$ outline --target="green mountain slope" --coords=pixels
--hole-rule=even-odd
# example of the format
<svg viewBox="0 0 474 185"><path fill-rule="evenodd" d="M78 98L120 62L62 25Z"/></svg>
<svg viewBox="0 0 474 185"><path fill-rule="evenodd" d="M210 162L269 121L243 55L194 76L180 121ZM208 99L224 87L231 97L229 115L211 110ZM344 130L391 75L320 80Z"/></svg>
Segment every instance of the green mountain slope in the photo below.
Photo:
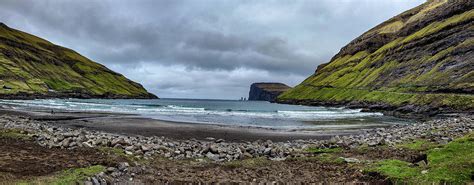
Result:
<svg viewBox="0 0 474 185"><path fill-rule="evenodd" d="M459 111L474 111L474 9L474 1L466 0L453 1L449 0L430 0L424 4L403 13L379 25L360 36L341 49L339 53L332 58L330 62L319 66L315 73L293 89L279 96L279 102L299 104L322 105L346 105L354 107L366 107L371 109L392 110L408 112L433 113Z"/></svg>
<svg viewBox="0 0 474 185"><path fill-rule="evenodd" d="M0 98L46 98L50 97L67 98L71 97L80 98L156 98L156 96L146 91L141 85L126 78L122 75L114 72L102 65L92 61L70 49L55 45L45 40L24 32L7 27L4 23L0 23Z"/></svg>

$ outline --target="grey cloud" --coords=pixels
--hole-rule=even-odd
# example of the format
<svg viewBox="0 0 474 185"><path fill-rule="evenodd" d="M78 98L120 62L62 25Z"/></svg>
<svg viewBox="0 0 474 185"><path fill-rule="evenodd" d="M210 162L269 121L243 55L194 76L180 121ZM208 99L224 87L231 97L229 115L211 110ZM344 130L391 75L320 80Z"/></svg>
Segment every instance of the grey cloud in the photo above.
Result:
<svg viewBox="0 0 474 185"><path fill-rule="evenodd" d="M158 94L175 92L184 96L192 96L193 88L198 89L202 88L202 94L218 83L222 92L230 89L243 95L247 91L245 83L275 79L293 85L310 75L318 65L325 62L349 41L379 23L405 10L422 3L425 0L403 1L390 0L386 1L370 0L299 0L295 1L285 0L280 1L266 0L259 1L245 0L240 1L202 0L141 0L137 1L111 0L98 1L94 0L75 1L71 0L1 0L0 5L0 21L12 27L29 32L75 50L92 59L108 66L143 84ZM157 66L164 68L184 67L175 78L181 79L165 79L157 81L146 77L162 72ZM227 75L243 69L254 72L250 80L237 80L237 77ZM144 73L131 73L144 65L157 70ZM256 71L268 74L267 76L258 76ZM219 79L206 79L209 75ZM198 81L207 81L197 86Z"/></svg>

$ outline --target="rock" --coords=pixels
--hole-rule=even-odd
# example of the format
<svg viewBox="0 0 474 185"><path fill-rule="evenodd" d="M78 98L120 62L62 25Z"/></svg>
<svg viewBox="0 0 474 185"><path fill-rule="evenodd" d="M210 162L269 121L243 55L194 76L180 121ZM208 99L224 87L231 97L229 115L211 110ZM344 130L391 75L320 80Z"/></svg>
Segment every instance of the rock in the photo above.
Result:
<svg viewBox="0 0 474 185"><path fill-rule="evenodd" d="M428 172L428 170L422 170L421 173L423 174L427 174Z"/></svg>
<svg viewBox="0 0 474 185"><path fill-rule="evenodd" d="M275 161L283 161L287 159L284 157L276 157L274 158L270 158L270 160Z"/></svg>
<svg viewBox="0 0 474 185"><path fill-rule="evenodd" d="M125 147L125 150L128 151L133 151L134 149L134 147L132 146L129 146Z"/></svg>
<svg viewBox="0 0 474 185"><path fill-rule="evenodd" d="M98 178L92 177L92 184L95 185L100 185L100 182L96 179Z"/></svg>
<svg viewBox="0 0 474 185"><path fill-rule="evenodd" d="M367 145L371 147L374 147L378 145L379 143L375 141L371 141L367 142Z"/></svg>
<svg viewBox="0 0 474 185"><path fill-rule="evenodd" d="M209 147L209 151L215 154L219 153L218 150L217 146L216 145L212 145Z"/></svg>
<svg viewBox="0 0 474 185"><path fill-rule="evenodd" d="M86 142L81 143L85 146L90 147L90 148L94 147L94 146L87 142Z"/></svg>
<svg viewBox="0 0 474 185"><path fill-rule="evenodd" d="M360 160L355 158L349 158L339 157L342 159L347 163L360 163Z"/></svg>
<svg viewBox="0 0 474 185"><path fill-rule="evenodd" d="M141 148L142 151L145 152L152 150L150 149L152 148L148 145L142 145Z"/></svg>
<svg viewBox="0 0 474 185"><path fill-rule="evenodd" d="M416 165L422 167L427 167L427 165L425 161L424 160L422 160L418 162L417 161Z"/></svg>
<svg viewBox="0 0 474 185"><path fill-rule="evenodd" d="M221 143L225 141L224 139L219 139L214 142L216 143Z"/></svg>
<svg viewBox="0 0 474 185"><path fill-rule="evenodd" d="M292 88L282 83L255 83L250 86L249 96L248 100L261 101L267 101L274 102L279 95L288 90Z"/></svg>
<svg viewBox="0 0 474 185"><path fill-rule="evenodd" d="M108 167L107 170L107 172L111 173L117 170L117 168L113 167Z"/></svg>
<svg viewBox="0 0 474 185"><path fill-rule="evenodd" d="M251 153L245 152L244 151L243 156L244 159L253 158L253 155L249 154Z"/></svg>
<svg viewBox="0 0 474 185"><path fill-rule="evenodd" d="M117 170L124 171L130 166L129 163L125 162L121 162L119 163L117 168L119 169Z"/></svg>
<svg viewBox="0 0 474 185"><path fill-rule="evenodd" d="M265 148L264 152L262 153L265 155L270 155L272 150L272 148Z"/></svg>
<svg viewBox="0 0 474 185"><path fill-rule="evenodd" d="M219 159L219 155L216 155L212 153L208 152L206 155L207 158L213 161L218 161Z"/></svg>

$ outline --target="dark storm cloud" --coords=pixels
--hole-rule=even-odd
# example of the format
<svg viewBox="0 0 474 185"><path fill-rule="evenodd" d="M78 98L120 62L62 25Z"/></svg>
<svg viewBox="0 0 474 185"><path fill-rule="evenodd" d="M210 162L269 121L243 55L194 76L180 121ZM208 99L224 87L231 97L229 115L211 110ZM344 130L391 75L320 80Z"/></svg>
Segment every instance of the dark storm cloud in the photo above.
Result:
<svg viewBox="0 0 474 185"><path fill-rule="evenodd" d="M325 62L349 41L379 23L403 11L422 3L422 0L410 1L394 0L388 1L366 0L302 0L294 1L286 0L238 1L208 0L163 0L159 1L145 0L136 1L108 0L103 1L89 0L76 1L68 0L1 0L0 5L0 20L10 26L45 38L53 42L76 50L86 56L126 75L130 78L144 84L147 88L160 95L176 97L226 97L245 96L249 83L257 81L281 81L294 85L312 73L318 64ZM222 90L209 90L217 87ZM242 77L238 73L248 75Z"/></svg>

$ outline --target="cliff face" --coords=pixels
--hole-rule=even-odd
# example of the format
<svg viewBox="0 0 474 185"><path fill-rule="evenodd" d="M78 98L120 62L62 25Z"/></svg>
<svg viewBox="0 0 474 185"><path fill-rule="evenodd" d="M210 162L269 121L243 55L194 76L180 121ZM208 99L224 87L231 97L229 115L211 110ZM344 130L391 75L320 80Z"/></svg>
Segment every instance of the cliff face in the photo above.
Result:
<svg viewBox="0 0 474 185"><path fill-rule="evenodd" d="M255 83L251 85L249 95L249 99L247 100L262 101L267 101L274 102L277 97L284 92L292 88L282 83Z"/></svg>
<svg viewBox="0 0 474 185"><path fill-rule="evenodd" d="M446 112L473 111L474 107L474 9L474 1L468 0L430 0L422 5L401 14L375 27L354 40L344 47L332 58L330 62L319 66L314 74L305 80L301 84L279 96L278 101L288 103L319 105L343 105L355 107L365 107L376 110L395 110L403 112L435 113Z"/></svg>
<svg viewBox="0 0 474 185"><path fill-rule="evenodd" d="M114 72L102 65L92 61L70 49L55 45L45 40L29 34L8 27L4 24L0 22L0 98L106 98L157 98L156 96L146 91L141 85L126 78L122 75Z"/></svg>

